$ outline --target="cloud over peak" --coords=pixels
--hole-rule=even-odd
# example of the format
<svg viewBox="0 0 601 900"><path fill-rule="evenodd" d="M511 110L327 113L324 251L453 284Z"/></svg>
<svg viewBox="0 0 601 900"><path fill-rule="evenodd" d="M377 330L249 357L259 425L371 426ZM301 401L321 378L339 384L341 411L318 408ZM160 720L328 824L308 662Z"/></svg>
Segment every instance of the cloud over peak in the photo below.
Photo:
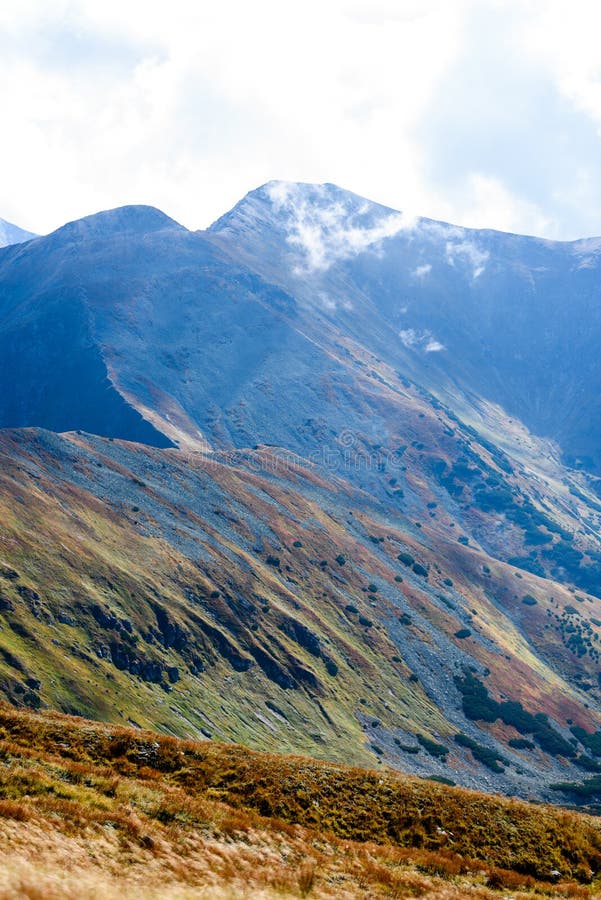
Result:
<svg viewBox="0 0 601 900"><path fill-rule="evenodd" d="M298 274L326 271L336 262L350 258L368 250L377 252L383 241L413 227L415 223L414 219L399 212L390 211L329 185L305 185L288 182L276 181L265 186L267 193L284 228L288 244L300 252L301 259L297 266Z"/></svg>

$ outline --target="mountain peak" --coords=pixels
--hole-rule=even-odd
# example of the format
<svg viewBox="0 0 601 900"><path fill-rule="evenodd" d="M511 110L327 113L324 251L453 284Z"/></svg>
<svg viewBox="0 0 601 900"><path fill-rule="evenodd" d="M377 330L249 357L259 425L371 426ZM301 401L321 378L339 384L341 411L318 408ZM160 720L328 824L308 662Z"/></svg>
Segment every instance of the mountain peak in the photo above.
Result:
<svg viewBox="0 0 601 900"><path fill-rule="evenodd" d="M3 219L0 219L0 248L6 246L26 242L38 236L21 228Z"/></svg>
<svg viewBox="0 0 601 900"><path fill-rule="evenodd" d="M116 235L139 235L166 230L175 230L188 231L184 227L155 207L144 205L130 205L100 212L68 223L53 233L72 240L78 240L94 237L110 237Z"/></svg>
<svg viewBox="0 0 601 900"><path fill-rule="evenodd" d="M230 230L244 224L261 224L267 222L272 226L285 225L288 220L309 215L319 220L323 226L333 225L341 219L353 219L357 216L364 217L397 212L331 183L312 183L272 180L251 191L228 212L210 226L209 231L218 232Z"/></svg>
<svg viewBox="0 0 601 900"><path fill-rule="evenodd" d="M366 249L378 247L382 241L411 226L413 220L402 213L383 206L330 183L318 184L277 181L270 181L248 194L229 212L211 226L210 232L244 243L254 243L258 237L269 244L277 242L284 248L294 271L303 274L324 271L330 267L333 261L346 259Z"/></svg>

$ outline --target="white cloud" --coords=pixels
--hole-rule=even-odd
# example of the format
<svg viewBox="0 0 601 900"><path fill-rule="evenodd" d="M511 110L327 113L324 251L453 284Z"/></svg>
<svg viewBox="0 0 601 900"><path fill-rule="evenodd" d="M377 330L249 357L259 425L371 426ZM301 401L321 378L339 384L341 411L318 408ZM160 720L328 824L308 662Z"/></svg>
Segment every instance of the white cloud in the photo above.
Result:
<svg viewBox="0 0 601 900"><path fill-rule="evenodd" d="M133 202L154 203L190 227L204 227L236 203L249 189L273 179L338 184L394 208L475 227L491 227L558 237L575 237L601 231L601 170L598 164L601 117L598 35L601 30L601 6L588 0L308 0L202 3L191 0L52 0L5 0L0 5L0 115L3 126L0 161L4 177L0 215L34 231L44 231L97 209ZM303 238L313 261L320 265L319 238L309 221Z"/></svg>
<svg viewBox="0 0 601 900"><path fill-rule="evenodd" d="M479 173L471 173L464 182L464 203L461 217L464 222L478 223L478 227L491 228L508 232L540 235L549 234L557 224L535 204L515 195L497 178Z"/></svg>
<svg viewBox="0 0 601 900"><path fill-rule="evenodd" d="M601 9L589 0L527 0L484 0L473 3L465 21L464 42L457 62L448 68L442 89L424 111L418 130L424 157L424 182L438 188L439 201L431 209L435 216L473 227L504 228L563 240L601 232L601 171L598 164L600 146L601 98L597 33L601 22Z"/></svg>
<svg viewBox="0 0 601 900"><path fill-rule="evenodd" d="M416 346L419 342L419 333L415 329L409 328L400 331L399 336L404 346L408 348L412 348Z"/></svg>
<svg viewBox="0 0 601 900"><path fill-rule="evenodd" d="M490 255L488 251L479 247L475 237L471 238L463 228L443 223L424 220L417 220L414 226L415 232L427 238L434 239L435 244L442 245L446 263L451 266L466 262L471 269L471 278L476 279L483 273ZM416 268L412 273L414 277L425 277L431 270L431 264L423 264Z"/></svg>
<svg viewBox="0 0 601 900"><path fill-rule="evenodd" d="M484 271L486 263L489 257L488 251L480 250L473 241L463 239L458 241L447 241L445 251L448 264L454 267L456 259L464 259L471 265L473 279L478 278Z"/></svg>
<svg viewBox="0 0 601 900"><path fill-rule="evenodd" d="M345 298L340 301L329 294L325 292L319 292L318 298L324 310L333 312L340 308L346 311L352 310L353 306L349 300Z"/></svg>
<svg viewBox="0 0 601 900"><path fill-rule="evenodd" d="M55 0L8 0L0 5L0 81L11 88L0 95L3 138L0 144L0 165L5 173L0 215L41 232L98 209L136 201L157 205L190 227L204 227L236 203L249 189L275 178L322 183L331 181L401 209L421 207L420 151L412 137L412 128L459 49L465 0L452 4L453 10L432 1L422 5L406 0L384 3L308 0L283 4L272 0L223 0L218 4L173 0L169 5L151 0ZM114 64L117 46L121 55L118 67Z"/></svg>
<svg viewBox="0 0 601 900"><path fill-rule="evenodd" d="M409 349L422 350L427 353L439 352L445 349L443 344L438 341L428 330L420 330L412 328L408 328L400 331L399 336L404 346Z"/></svg>
<svg viewBox="0 0 601 900"><path fill-rule="evenodd" d="M284 182L276 182L268 185L267 192L283 222L289 244L302 252L302 262L297 267L298 274L326 270L335 262L350 258L369 249L377 250L385 239L392 237L402 231L413 228L416 220L401 213L380 213L377 206L360 202L358 207L353 196L341 195L339 200L326 186L314 186L308 189L301 185Z"/></svg>
<svg viewBox="0 0 601 900"><path fill-rule="evenodd" d="M561 0L536 0L530 3L519 36L522 51L543 66L564 95L601 124L601 81L599 75L599 34L601 30L601 6L591 0L571 0L569 7Z"/></svg>
<svg viewBox="0 0 601 900"><path fill-rule="evenodd" d="M415 268L412 273L413 277L418 279L422 279L430 273L432 269L432 264L424 264Z"/></svg>

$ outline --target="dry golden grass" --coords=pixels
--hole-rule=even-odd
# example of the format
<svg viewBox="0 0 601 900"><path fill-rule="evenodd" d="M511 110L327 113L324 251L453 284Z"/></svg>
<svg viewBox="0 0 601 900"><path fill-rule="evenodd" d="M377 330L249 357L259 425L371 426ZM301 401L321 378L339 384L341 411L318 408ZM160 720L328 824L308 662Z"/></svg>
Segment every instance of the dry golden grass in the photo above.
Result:
<svg viewBox="0 0 601 900"><path fill-rule="evenodd" d="M363 846L319 840L316 835L302 834L282 845L278 837L265 830L243 834L234 839L190 837L184 844L165 835L152 850L122 843L118 835L87 831L80 835L65 834L58 825L49 831L49 823L7 823L1 828L0 900L97 900L127 900L135 898L183 898L257 898L313 897L317 900L373 898L433 897L448 900L458 900L468 895L476 900L491 900L500 894L485 885L488 877L484 869L448 874L441 863L417 856L417 860L387 853L375 845ZM587 889L574 885L553 886L538 885L535 892L517 878L512 883L496 880L495 885L511 887L513 895L521 898L548 897L591 897Z"/></svg>
<svg viewBox="0 0 601 900"><path fill-rule="evenodd" d="M72 900L154 898L257 898L311 897L319 900L373 898L495 898L501 893L517 898L552 897L589 898L595 896L594 884L584 884L599 868L601 837L598 828L587 819L562 811L518 804L414 780L295 758L255 754L237 747L188 743L126 729L116 729L54 714L38 715L1 707L0 712L0 850L0 900ZM524 846L539 842L539 878L527 872L528 854L513 868L500 864L508 851L488 834L493 818L502 833L511 827ZM270 798L291 798L276 818L262 815L259 808ZM417 805L422 818L402 833L392 827L400 808L407 824ZM541 875L557 859L562 882L550 885ZM440 821L455 815L454 838L439 833ZM428 803L438 816L423 819Z"/></svg>

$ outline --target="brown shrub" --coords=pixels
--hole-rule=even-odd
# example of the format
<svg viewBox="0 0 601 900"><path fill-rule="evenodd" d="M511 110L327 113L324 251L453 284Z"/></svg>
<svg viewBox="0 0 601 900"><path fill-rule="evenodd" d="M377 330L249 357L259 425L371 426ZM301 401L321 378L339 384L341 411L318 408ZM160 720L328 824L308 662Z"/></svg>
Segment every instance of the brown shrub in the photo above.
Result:
<svg viewBox="0 0 601 900"><path fill-rule="evenodd" d="M22 822L28 821L31 817L31 809L26 802L14 800L0 799L0 818L10 819Z"/></svg>
<svg viewBox="0 0 601 900"><path fill-rule="evenodd" d="M520 890L531 888L536 884L535 879L531 876L521 874L514 871L494 867L489 872L486 882L487 886L497 890L503 889Z"/></svg>
<svg viewBox="0 0 601 900"><path fill-rule="evenodd" d="M316 865L314 861L308 861L299 867L297 878L297 882L299 891L301 897L307 897L312 891L315 884L316 874Z"/></svg>

